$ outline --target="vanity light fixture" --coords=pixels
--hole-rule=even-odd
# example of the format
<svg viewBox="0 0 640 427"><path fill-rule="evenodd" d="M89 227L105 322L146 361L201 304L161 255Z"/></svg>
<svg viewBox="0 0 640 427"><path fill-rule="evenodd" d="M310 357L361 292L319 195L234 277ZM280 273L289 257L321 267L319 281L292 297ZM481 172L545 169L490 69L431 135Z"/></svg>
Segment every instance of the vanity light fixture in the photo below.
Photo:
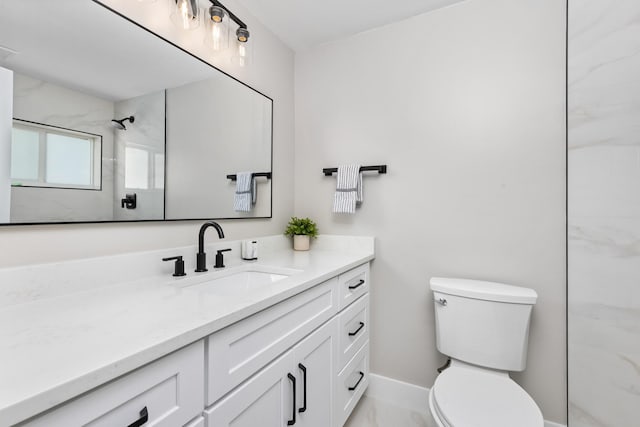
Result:
<svg viewBox="0 0 640 427"><path fill-rule="evenodd" d="M251 50L251 46L248 42L249 36L249 31L245 28L241 27L237 29L236 34L237 38L235 47L236 51L232 57L232 61L243 67L248 65L250 57Z"/></svg>
<svg viewBox="0 0 640 427"><path fill-rule="evenodd" d="M245 23L234 14L218 0L208 0L213 5L206 11L205 22L205 33L204 42L216 53L226 50L229 46L230 20L234 22L238 27L235 33L236 36L233 45L233 51L231 54L231 61L243 67L248 65L251 55L251 44L249 43L250 33ZM198 0L172 0L175 4L171 17L172 22L181 29L190 30L197 28L199 24L199 13Z"/></svg>
<svg viewBox="0 0 640 427"><path fill-rule="evenodd" d="M229 19L229 15L225 9L216 5L214 5L209 8L209 19L206 19L205 42L215 53L228 49Z"/></svg>
<svg viewBox="0 0 640 427"><path fill-rule="evenodd" d="M199 25L199 13L198 0L175 0L175 5L170 17L173 23L180 28L187 30L191 30L197 28Z"/></svg>
<svg viewBox="0 0 640 427"><path fill-rule="evenodd" d="M235 52L232 53L232 60L242 66L247 65L250 55L250 44L248 43L250 34L246 24L221 3L217 0L209 0L212 5L209 10L209 21L211 21L207 34L207 39L215 51L223 50L228 47L228 35L229 31L228 20L226 21L227 25L224 26L226 17L238 25L236 32L236 37L234 43L234 48Z"/></svg>

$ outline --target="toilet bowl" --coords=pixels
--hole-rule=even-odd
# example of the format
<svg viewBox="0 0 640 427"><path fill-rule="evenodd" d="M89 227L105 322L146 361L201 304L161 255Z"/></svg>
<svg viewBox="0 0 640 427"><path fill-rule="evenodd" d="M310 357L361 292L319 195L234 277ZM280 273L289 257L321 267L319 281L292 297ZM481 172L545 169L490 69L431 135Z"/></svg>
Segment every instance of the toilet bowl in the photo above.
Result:
<svg viewBox="0 0 640 427"><path fill-rule="evenodd" d="M429 406L434 420L439 427L544 427L543 415L535 402L524 390L509 377L509 371L521 371L525 370L531 310L537 299L537 294L531 289L491 282L464 279L432 278L430 282L434 300L437 349L451 358L451 364L436 379L429 393Z"/></svg>
<svg viewBox="0 0 640 427"><path fill-rule="evenodd" d="M452 360L451 366L438 376L429 393L429 405L433 419L438 427L544 427L544 422L542 413L532 398L504 372L495 371L465 364L456 360Z"/></svg>

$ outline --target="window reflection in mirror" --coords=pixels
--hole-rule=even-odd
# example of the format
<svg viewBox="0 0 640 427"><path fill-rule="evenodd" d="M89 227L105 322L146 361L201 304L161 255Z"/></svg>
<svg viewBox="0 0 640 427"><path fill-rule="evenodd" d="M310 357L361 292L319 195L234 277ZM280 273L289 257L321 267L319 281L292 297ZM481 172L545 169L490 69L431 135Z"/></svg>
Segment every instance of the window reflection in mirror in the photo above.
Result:
<svg viewBox="0 0 640 427"><path fill-rule="evenodd" d="M11 154L11 174L12 186L50 187L76 189L101 189L101 136L81 132L51 127L45 125L14 120L12 131Z"/></svg>

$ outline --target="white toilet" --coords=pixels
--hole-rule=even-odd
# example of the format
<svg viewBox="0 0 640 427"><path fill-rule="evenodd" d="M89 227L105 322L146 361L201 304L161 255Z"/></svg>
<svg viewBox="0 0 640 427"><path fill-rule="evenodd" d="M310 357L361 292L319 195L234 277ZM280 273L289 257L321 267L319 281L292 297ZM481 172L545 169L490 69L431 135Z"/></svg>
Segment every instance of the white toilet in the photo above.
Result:
<svg viewBox="0 0 640 427"><path fill-rule="evenodd" d="M531 311L537 299L537 293L531 289L483 281L447 278L432 278L430 282L434 297L437 345L438 350L451 358L451 365L439 375L429 393L429 404L433 418L439 427L543 427L544 421L540 410L532 398L508 376L508 371L521 371L525 369Z"/></svg>

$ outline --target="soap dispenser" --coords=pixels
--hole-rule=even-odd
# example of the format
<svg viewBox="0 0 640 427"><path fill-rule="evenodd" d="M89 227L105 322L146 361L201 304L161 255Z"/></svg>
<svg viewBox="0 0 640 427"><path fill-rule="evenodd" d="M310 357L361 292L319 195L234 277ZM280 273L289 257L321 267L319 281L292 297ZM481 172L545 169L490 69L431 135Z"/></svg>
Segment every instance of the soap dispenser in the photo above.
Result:
<svg viewBox="0 0 640 427"><path fill-rule="evenodd" d="M257 241L246 240L241 242L241 257L243 260L252 261L258 259L258 252Z"/></svg>

